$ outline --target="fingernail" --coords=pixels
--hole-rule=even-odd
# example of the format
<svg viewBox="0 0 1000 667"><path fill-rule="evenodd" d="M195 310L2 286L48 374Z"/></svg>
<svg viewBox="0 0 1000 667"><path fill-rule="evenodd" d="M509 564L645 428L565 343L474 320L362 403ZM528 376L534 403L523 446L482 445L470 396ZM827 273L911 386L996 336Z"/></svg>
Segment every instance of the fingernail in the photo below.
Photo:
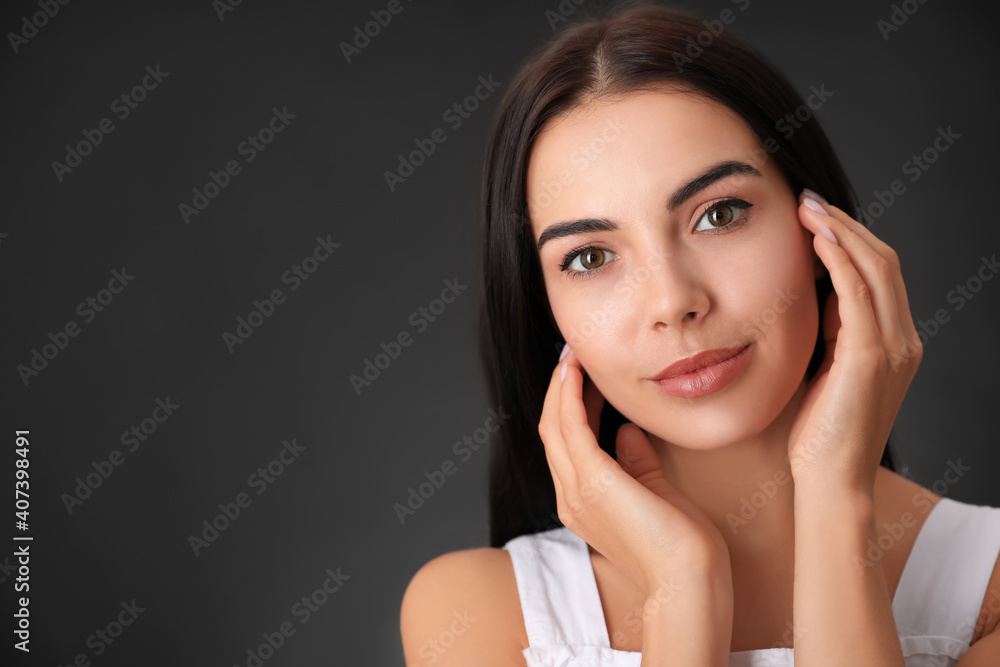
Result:
<svg viewBox="0 0 1000 667"><path fill-rule="evenodd" d="M806 196L811 198L823 204L828 204L827 200L820 195L816 192L808 188L803 188L803 192Z"/></svg>
<svg viewBox="0 0 1000 667"><path fill-rule="evenodd" d="M831 230L827 227L823 226L820 231L825 237L835 245L839 245L834 235Z"/></svg>
<svg viewBox="0 0 1000 667"><path fill-rule="evenodd" d="M568 343L566 343L559 357L559 361L560 361L566 356L570 349Z"/></svg>
<svg viewBox="0 0 1000 667"><path fill-rule="evenodd" d="M808 197L805 198L803 203L808 207L813 210L821 214L826 214L825 209L815 200Z"/></svg>
<svg viewBox="0 0 1000 667"><path fill-rule="evenodd" d="M564 382L567 370L567 364L563 363L561 368L560 375L561 382Z"/></svg>

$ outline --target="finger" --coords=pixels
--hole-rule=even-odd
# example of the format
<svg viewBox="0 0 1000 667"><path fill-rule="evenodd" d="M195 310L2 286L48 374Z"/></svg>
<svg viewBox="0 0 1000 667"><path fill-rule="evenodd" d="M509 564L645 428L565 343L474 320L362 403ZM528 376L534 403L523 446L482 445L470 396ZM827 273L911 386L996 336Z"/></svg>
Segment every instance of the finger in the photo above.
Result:
<svg viewBox="0 0 1000 667"><path fill-rule="evenodd" d="M881 339L877 342L883 350L887 347L886 341L890 341L894 344L902 335L899 308L897 304L893 282L896 266L877 252L868 241L837 218L824 212L817 211L807 205L804 198L799 210L804 219L810 221L815 228L811 230L818 233L821 227L827 226L837 239L837 246L829 245L840 249L849 260L867 288L874 323ZM856 293L858 288L851 287ZM838 295L843 299L843 292Z"/></svg>
<svg viewBox="0 0 1000 667"><path fill-rule="evenodd" d="M614 462L599 446L592 430L582 396L583 370L578 357L571 351L562 361L566 370L560 393L560 422L567 455L578 475L588 478L595 473L601 457Z"/></svg>
<svg viewBox="0 0 1000 667"><path fill-rule="evenodd" d="M902 284L895 253L883 242L841 210L827 203L823 213L805 205L805 195L800 210L819 227L824 226L829 228L849 257L868 287L877 324L884 341L895 341L902 336L901 315L896 297L897 283Z"/></svg>
<svg viewBox="0 0 1000 667"><path fill-rule="evenodd" d="M560 430L560 408L559 401L561 385L561 374L562 362L555 366L550 378L550 382L543 403L543 407L539 422L539 431L543 444L545 454L554 482L558 495L562 496L564 485L575 485L576 477L572 462L569 460Z"/></svg>
<svg viewBox="0 0 1000 667"><path fill-rule="evenodd" d="M856 268L847 252L842 247L831 242L820 233L815 235L813 244L818 256L830 272L831 280L837 295L837 309L842 326L837 333L838 343L841 337L851 339L849 344L874 349L885 349L876 322L872 301L871 290ZM826 338L826 327L824 327L824 338Z"/></svg>
<svg viewBox="0 0 1000 667"><path fill-rule="evenodd" d="M640 482L645 478L651 475L662 475L662 465L642 429L630 421L619 428L616 439L616 449L619 455L618 460L623 469Z"/></svg>
<svg viewBox="0 0 1000 667"><path fill-rule="evenodd" d="M842 210L834 206L822 204L828 214L841 222L871 245L888 263L900 266L899 256L891 246L877 236L866 226L857 221ZM902 273L899 273L893 277L893 287L896 293L896 302L900 307L900 315L904 320L908 318L912 320L910 313L910 303L907 296Z"/></svg>
<svg viewBox="0 0 1000 667"><path fill-rule="evenodd" d="M897 269L892 272L892 283L895 296L901 332L909 338L902 340L904 348L919 342L909 305L907 292L901 271L901 264L897 253L890 246L873 234L867 226L856 220L838 207L823 204L828 214L836 219L870 243L883 258Z"/></svg>
<svg viewBox="0 0 1000 667"><path fill-rule="evenodd" d="M699 513L699 509L683 494L667 481L663 471L662 464L646 433L634 423L629 422L620 427L616 439L616 449L628 475L643 487L661 499L667 501L667 508L674 521L687 521L693 515Z"/></svg>
<svg viewBox="0 0 1000 667"><path fill-rule="evenodd" d="M550 461L549 465L550 473L552 477L556 498L556 505L557 513L561 513L561 508L565 503L565 496L561 482L557 474L554 473Z"/></svg>
<svg viewBox="0 0 1000 667"><path fill-rule="evenodd" d="M829 216L833 217L866 241L875 249L878 254L891 264L900 267L900 260L894 249L879 238L865 225L853 218L841 209L822 200L821 204ZM900 311L900 319L905 324L912 323L912 317L909 306L907 294L901 272L896 272L893 276L893 288ZM805 197L804 193L800 198L800 203Z"/></svg>
<svg viewBox="0 0 1000 667"><path fill-rule="evenodd" d="M835 218L839 221L848 226L853 231L866 240L876 251L881 256L890 261L895 254L895 250L884 241L878 237L866 226L855 219L842 209L834 205L830 204L824 200L819 202L830 216ZM806 195L804 193L800 195L800 202L805 199ZM813 199L817 199L814 195Z"/></svg>

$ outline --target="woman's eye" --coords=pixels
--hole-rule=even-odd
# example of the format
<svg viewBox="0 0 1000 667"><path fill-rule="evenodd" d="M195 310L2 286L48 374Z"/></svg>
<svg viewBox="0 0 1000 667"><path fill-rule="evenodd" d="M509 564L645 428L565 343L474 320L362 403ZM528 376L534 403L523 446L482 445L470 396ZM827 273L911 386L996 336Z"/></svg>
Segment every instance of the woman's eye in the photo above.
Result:
<svg viewBox="0 0 1000 667"><path fill-rule="evenodd" d="M569 271L571 275L594 272L606 264L618 258L617 254L598 247L588 247L571 254L563 264L562 270Z"/></svg>
<svg viewBox="0 0 1000 667"><path fill-rule="evenodd" d="M728 199L712 205L703 215L699 221L699 226L694 230L711 232L715 230L720 230L731 225L737 226L745 215L741 215L753 205L740 199ZM709 226L705 228L700 226L701 220L707 220Z"/></svg>

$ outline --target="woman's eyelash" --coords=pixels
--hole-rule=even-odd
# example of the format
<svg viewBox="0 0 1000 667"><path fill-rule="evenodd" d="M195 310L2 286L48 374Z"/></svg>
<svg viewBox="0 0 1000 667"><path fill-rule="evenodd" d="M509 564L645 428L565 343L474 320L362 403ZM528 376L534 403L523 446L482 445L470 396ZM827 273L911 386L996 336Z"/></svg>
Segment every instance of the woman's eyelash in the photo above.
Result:
<svg viewBox="0 0 1000 667"><path fill-rule="evenodd" d="M583 247L570 251L564 258L560 266L560 271L568 271L570 277L575 278L580 277L585 274L589 275L598 272L600 268L588 271L569 270L569 265L579 256L589 251L594 250L607 253L611 251L594 245L588 245Z"/></svg>
<svg viewBox="0 0 1000 667"><path fill-rule="evenodd" d="M743 210L743 213L735 217L733 221L723 226L701 231L701 233L726 233L733 230L746 222L749 218L748 211L754 205L740 198L728 198L715 203L708 207L699 217L699 221L706 214L719 208L729 207Z"/></svg>
<svg viewBox="0 0 1000 667"><path fill-rule="evenodd" d="M699 221L707 214L717 209L729 207L743 210L742 214L736 217L730 222L723 226L700 231L707 234L728 233L745 224L749 219L748 210L754 205L742 199L733 197L718 201L708 207L698 219ZM596 250L605 253L611 253L605 248L591 244L570 251L564 257L559 267L560 271L567 272L570 278L585 278L601 271L604 265L595 269L583 271L569 269L570 264L579 256L588 251Z"/></svg>

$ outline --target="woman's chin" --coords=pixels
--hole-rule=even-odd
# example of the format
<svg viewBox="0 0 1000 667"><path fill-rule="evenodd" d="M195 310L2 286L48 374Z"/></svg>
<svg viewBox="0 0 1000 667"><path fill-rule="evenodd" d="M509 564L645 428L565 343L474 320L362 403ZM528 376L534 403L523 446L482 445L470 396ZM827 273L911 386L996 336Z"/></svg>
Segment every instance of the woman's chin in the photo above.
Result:
<svg viewBox="0 0 1000 667"><path fill-rule="evenodd" d="M695 422L684 420L651 421L643 420L646 425L633 421L642 428L653 445L669 445L696 451L709 451L726 447L751 437L760 431L746 421L730 414L727 418L709 421L700 419Z"/></svg>
<svg viewBox="0 0 1000 667"><path fill-rule="evenodd" d="M626 418L640 426L655 444L654 438L666 443L692 450L705 451L719 449L755 437L761 433L781 414L783 406L776 405L759 391L743 400L732 401L721 401L716 405L701 404L697 410L687 406L681 406L674 410L654 405L637 406L638 410L632 411L639 419L632 419L627 412L619 410ZM688 402L697 405L698 400Z"/></svg>

